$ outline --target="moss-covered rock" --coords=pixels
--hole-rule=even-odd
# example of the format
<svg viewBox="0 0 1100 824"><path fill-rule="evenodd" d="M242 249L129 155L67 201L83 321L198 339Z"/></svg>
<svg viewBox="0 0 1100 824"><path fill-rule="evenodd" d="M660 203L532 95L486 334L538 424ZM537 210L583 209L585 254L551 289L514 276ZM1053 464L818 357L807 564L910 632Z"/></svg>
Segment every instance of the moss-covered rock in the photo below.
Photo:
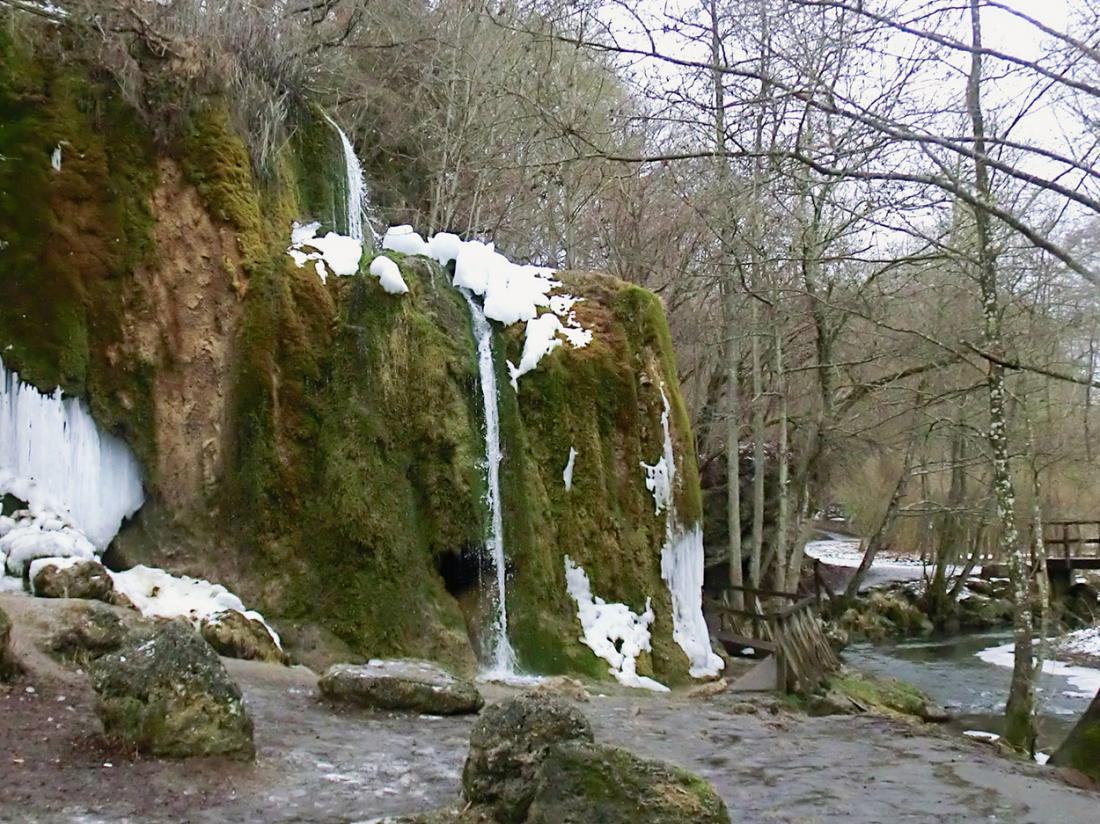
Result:
<svg viewBox="0 0 1100 824"><path fill-rule="evenodd" d="M107 571L99 561L88 559L69 564L62 563L56 564L47 563L31 564L35 572L31 580L32 592L36 597L89 599L107 602L111 602L114 595L114 584Z"/></svg>
<svg viewBox="0 0 1100 824"><path fill-rule="evenodd" d="M451 715L475 713L482 707L484 702L480 693L472 682L457 677L430 662L405 659L401 660L374 660L364 665L341 664L330 667L318 682L321 694L329 700L372 709L405 711L431 715Z"/></svg>
<svg viewBox="0 0 1100 824"><path fill-rule="evenodd" d="M530 824L587 824L592 821L607 824L680 824L685 821L700 824L728 824L730 818L723 801L711 785L693 774L668 764L639 758L621 748L573 743L553 746L543 760L536 777L536 787L526 820Z"/></svg>
<svg viewBox="0 0 1100 824"><path fill-rule="evenodd" d="M1050 758L1049 763L1056 766L1069 767L1086 774L1100 784L1100 690L1087 709L1065 740Z"/></svg>
<svg viewBox="0 0 1100 824"><path fill-rule="evenodd" d="M229 677L216 653L191 627L178 621L165 621L152 631L133 638L116 651L98 658L90 667L97 698L96 711L107 735L120 739L144 752L159 756L178 757L225 755L249 758L254 754L252 721L243 703L240 689Z"/></svg>
<svg viewBox="0 0 1100 824"><path fill-rule="evenodd" d="M551 694L531 692L492 705L485 710L471 733L470 749L463 773L463 791L467 802L489 808L497 821L523 822L536 790L536 776L543 759L555 744L575 741L589 743L593 741L591 726L582 713L566 700Z"/></svg>
<svg viewBox="0 0 1100 824"><path fill-rule="evenodd" d="M11 639L12 623L6 612L0 607L0 680L5 680L13 675L17 671L17 666L11 651Z"/></svg>
<svg viewBox="0 0 1100 824"><path fill-rule="evenodd" d="M275 640L262 621L247 616L237 610L229 609L202 620L199 627L200 634L215 650L219 655L232 658L282 664L287 663L287 656Z"/></svg>
<svg viewBox="0 0 1100 824"><path fill-rule="evenodd" d="M71 605L63 611L59 617L57 626L48 641L50 651L59 658L85 666L91 661L105 654L118 650L130 637L132 629L126 625L116 612L105 604L94 602Z"/></svg>

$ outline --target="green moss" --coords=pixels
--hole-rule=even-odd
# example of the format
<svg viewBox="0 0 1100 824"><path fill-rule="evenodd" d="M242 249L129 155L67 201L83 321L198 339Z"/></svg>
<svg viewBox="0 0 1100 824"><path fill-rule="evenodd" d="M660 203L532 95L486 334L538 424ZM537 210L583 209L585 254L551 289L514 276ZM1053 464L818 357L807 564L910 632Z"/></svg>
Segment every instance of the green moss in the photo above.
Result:
<svg viewBox="0 0 1100 824"><path fill-rule="evenodd" d="M151 423L140 403L127 407L115 402L116 390L139 372L141 366L108 357L121 334L120 313L132 269L154 257L150 196L158 179L155 154L147 133L113 84L79 61L63 63L40 57L5 33L0 33L0 216L0 344L6 363L43 391L61 386L67 393L89 396L100 422L131 437L147 457L152 448ZM51 168L51 153L61 146L61 170Z"/></svg>
<svg viewBox="0 0 1100 824"><path fill-rule="evenodd" d="M864 706L882 711L887 711L920 718L924 713L924 709L932 700L915 686L894 678L881 678L865 673L852 670L846 670L830 679L830 687L851 698Z"/></svg>
<svg viewBox="0 0 1100 824"><path fill-rule="evenodd" d="M298 196L301 212L298 219L320 221L325 228L341 232L347 232L347 207L346 176L333 172L344 165L342 147L336 130L324 119L323 112L313 108L300 111L296 116L290 143L290 154L295 177L298 183Z"/></svg>

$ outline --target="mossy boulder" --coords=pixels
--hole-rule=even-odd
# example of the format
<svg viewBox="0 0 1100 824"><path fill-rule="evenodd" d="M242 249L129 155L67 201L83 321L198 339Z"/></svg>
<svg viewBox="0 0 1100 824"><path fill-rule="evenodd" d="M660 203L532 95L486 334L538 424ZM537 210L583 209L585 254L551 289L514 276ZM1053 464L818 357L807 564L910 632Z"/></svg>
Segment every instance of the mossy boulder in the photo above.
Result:
<svg viewBox="0 0 1100 824"><path fill-rule="evenodd" d="M105 654L118 650L129 639L132 630L110 606L93 601L75 604L65 609L59 617L56 628L49 638L48 643L51 652L62 659L75 661L83 665ZM143 621L148 630L151 625Z"/></svg>
<svg viewBox="0 0 1100 824"><path fill-rule="evenodd" d="M710 784L689 772L661 762L642 759L621 748L576 742L556 745L548 751L538 770L534 794L526 819L527 824L588 824L595 821L604 824L728 824L730 818L724 803Z"/></svg>
<svg viewBox="0 0 1100 824"><path fill-rule="evenodd" d="M490 808L499 822L522 822L535 793L536 774L549 749L556 744L575 741L591 743L594 737L589 722L579 710L563 698L545 693L531 692L488 706L471 732L470 748L463 772L463 791L468 802Z"/></svg>
<svg viewBox="0 0 1100 824"><path fill-rule="evenodd" d="M994 598L978 594L974 594L958 602L959 623L961 627L973 629L988 629L1006 625L1012 623L1014 608L1012 601L1007 598Z"/></svg>
<svg viewBox="0 0 1100 824"><path fill-rule="evenodd" d="M113 582L105 567L99 561L90 559L70 562L64 559L57 559L59 563L51 563L51 558L31 564L31 580L32 592L36 597L87 599L108 602L112 602L115 592Z"/></svg>
<svg viewBox="0 0 1100 824"><path fill-rule="evenodd" d="M373 660L364 665L339 664L329 668L318 683L321 694L328 700L379 710L405 711L433 715L452 715L475 713L482 707L484 702L480 693L472 682L456 677L430 661L407 660Z"/></svg>
<svg viewBox="0 0 1100 824"><path fill-rule="evenodd" d="M1085 774L1100 784L1100 690L1065 740L1050 758L1049 763L1056 766L1072 768Z"/></svg>
<svg viewBox="0 0 1100 824"><path fill-rule="evenodd" d="M287 664L287 656L262 621L247 616L237 610L230 609L204 619L201 623L199 629L201 635L215 650L220 656L282 664Z"/></svg>
<svg viewBox="0 0 1100 824"><path fill-rule="evenodd" d="M244 705L239 687L232 681L214 650L189 626L179 621L165 621L151 631L132 638L115 652L99 657L90 667L97 698L96 711L108 736L117 738L148 754L175 758L195 756L223 755L251 758L254 753L252 720Z"/></svg>

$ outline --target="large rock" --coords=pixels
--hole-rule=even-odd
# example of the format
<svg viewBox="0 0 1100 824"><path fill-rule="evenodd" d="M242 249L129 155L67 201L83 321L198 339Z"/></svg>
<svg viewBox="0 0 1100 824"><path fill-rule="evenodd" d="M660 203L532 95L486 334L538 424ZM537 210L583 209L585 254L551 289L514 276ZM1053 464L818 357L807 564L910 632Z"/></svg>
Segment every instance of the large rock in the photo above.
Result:
<svg viewBox="0 0 1100 824"><path fill-rule="evenodd" d="M709 783L686 771L664 763L641 759L620 748L576 742L551 746L538 771L534 794L526 818L528 824L671 824L728 824L730 819L724 803Z"/></svg>
<svg viewBox="0 0 1100 824"><path fill-rule="evenodd" d="M0 607L0 680L5 680L15 674L18 668L12 655L10 648L11 631L12 625L8 616L4 610Z"/></svg>
<svg viewBox="0 0 1100 824"><path fill-rule="evenodd" d="M118 650L130 638L130 630L115 611L106 605L92 601L71 606L61 613L56 629L49 639L49 649L58 656L85 664L105 654Z"/></svg>
<svg viewBox="0 0 1100 824"><path fill-rule="evenodd" d="M275 640L263 622L249 617L237 610L226 610L211 617L203 619L199 629L202 636L221 656L283 664L287 663L287 656Z"/></svg>
<svg viewBox="0 0 1100 824"><path fill-rule="evenodd" d="M89 599L107 602L112 601L114 593L113 581L104 566L97 560L44 559L32 563L30 577L33 594L39 597Z"/></svg>
<svg viewBox="0 0 1100 824"><path fill-rule="evenodd" d="M159 624L153 631L136 635L116 652L101 657L90 666L97 698L97 712L108 735L116 736L150 754L173 757L205 755L229 755L250 757L254 754L252 721L243 704L239 688L229 677L216 653L191 627L177 620Z"/></svg>
<svg viewBox="0 0 1100 824"><path fill-rule="evenodd" d="M522 822L535 793L535 778L544 757L552 745L575 741L592 743L593 736L590 724L581 712L561 697L549 693L531 692L495 704L487 708L472 730L468 757L463 771L463 788L466 799L475 804L490 806L497 819L503 822Z"/></svg>
<svg viewBox="0 0 1100 824"><path fill-rule="evenodd" d="M1100 783L1100 692L1099 690L1090 705L1066 738L1049 760L1050 765L1069 768L1080 771L1096 782Z"/></svg>
<svg viewBox="0 0 1100 824"><path fill-rule="evenodd" d="M433 715L451 715L477 712L483 705L483 698L472 682L456 677L431 662L407 659L392 660L373 660L364 665L338 664L329 668L319 681L321 694L331 700L350 703L373 709L409 711Z"/></svg>

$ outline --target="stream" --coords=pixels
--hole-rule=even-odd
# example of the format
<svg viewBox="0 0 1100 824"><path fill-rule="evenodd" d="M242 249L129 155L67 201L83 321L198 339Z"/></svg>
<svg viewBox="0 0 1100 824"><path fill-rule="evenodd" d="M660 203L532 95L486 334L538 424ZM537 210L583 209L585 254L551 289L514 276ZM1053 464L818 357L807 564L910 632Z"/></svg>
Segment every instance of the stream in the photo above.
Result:
<svg viewBox="0 0 1100 824"><path fill-rule="evenodd" d="M866 643L852 644L842 654L848 664L877 675L894 677L917 686L951 711L956 718L951 724L960 731L979 730L1001 734L1003 724L1003 712L1011 674L1011 650L998 649L1012 642L1011 631L1003 630L875 644ZM1062 740L1089 704L1100 684L1100 669L1049 662L1038 680L1037 693L1040 708L1038 749L1049 754ZM979 653L1004 663L992 663L979 657Z"/></svg>

